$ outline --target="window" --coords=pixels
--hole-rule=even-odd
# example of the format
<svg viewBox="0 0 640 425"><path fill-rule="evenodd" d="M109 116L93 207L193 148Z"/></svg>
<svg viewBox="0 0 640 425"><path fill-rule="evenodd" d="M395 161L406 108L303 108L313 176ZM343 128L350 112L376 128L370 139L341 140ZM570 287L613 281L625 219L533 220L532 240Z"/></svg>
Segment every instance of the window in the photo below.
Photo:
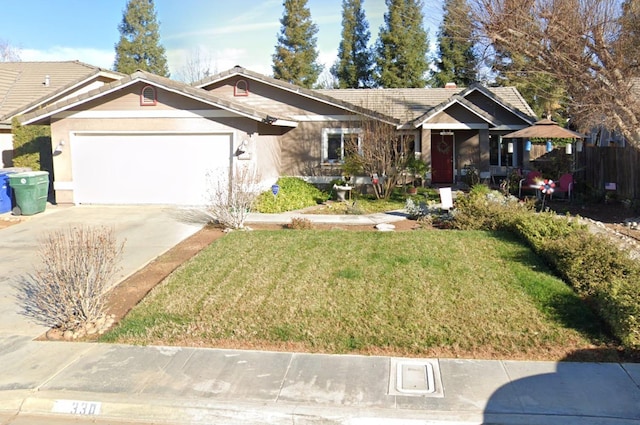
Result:
<svg viewBox="0 0 640 425"><path fill-rule="evenodd" d="M511 167L516 166L518 145L514 139L504 139L503 141L499 135L490 135L490 165L503 167L507 166ZM513 152L509 153L508 149L509 143L512 143L513 148Z"/></svg>
<svg viewBox="0 0 640 425"><path fill-rule="evenodd" d="M249 86L247 81L245 80L238 80L235 85L234 88L234 96L248 96L249 94Z"/></svg>
<svg viewBox="0 0 640 425"><path fill-rule="evenodd" d="M360 129L347 129L338 128L334 129L323 129L322 150L322 163L340 163L344 161L345 156L348 152L349 147L355 146L360 147L360 139L359 137Z"/></svg>
<svg viewBox="0 0 640 425"><path fill-rule="evenodd" d="M146 86L141 90L140 101L140 106L153 106L157 104L156 91L154 87L150 86Z"/></svg>

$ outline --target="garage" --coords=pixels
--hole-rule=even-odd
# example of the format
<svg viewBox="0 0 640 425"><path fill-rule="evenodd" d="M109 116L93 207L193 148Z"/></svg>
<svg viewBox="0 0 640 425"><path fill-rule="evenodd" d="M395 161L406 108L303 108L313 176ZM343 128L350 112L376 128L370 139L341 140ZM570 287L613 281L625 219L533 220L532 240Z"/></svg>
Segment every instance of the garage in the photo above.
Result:
<svg viewBox="0 0 640 425"><path fill-rule="evenodd" d="M76 133L71 140L71 153L74 199L75 204L152 204L197 205L207 203L211 177L227 179L232 155L232 134L190 133Z"/></svg>

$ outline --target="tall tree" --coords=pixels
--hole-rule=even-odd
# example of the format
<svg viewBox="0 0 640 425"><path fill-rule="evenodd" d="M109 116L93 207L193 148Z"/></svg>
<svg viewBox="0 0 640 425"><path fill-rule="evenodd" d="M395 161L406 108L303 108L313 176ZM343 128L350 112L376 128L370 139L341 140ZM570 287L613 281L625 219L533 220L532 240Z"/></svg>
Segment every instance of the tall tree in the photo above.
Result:
<svg viewBox="0 0 640 425"><path fill-rule="evenodd" d="M567 118L566 100L567 96L565 88L562 82L548 73L538 72L530 64L531 60L521 52L510 50L509 46L496 39L491 46L492 54L486 57L486 65L495 72L495 84L501 86L513 86L517 88L538 117L551 117L555 122L564 123ZM534 20L525 21L519 16L526 16L533 6L532 0L511 0L504 3L504 12L513 19L518 19L519 28L533 27L532 31L540 24Z"/></svg>
<svg viewBox="0 0 640 425"><path fill-rule="evenodd" d="M634 43L627 43L622 31L624 11L619 0L470 0L474 21L489 43L496 43L513 54L520 55L525 58L528 72L547 76L557 81L566 89L569 113L579 130L585 131L599 124L619 130L632 145L640 147L640 102L635 93L640 84L635 75L636 64L628 58L639 57L640 47Z"/></svg>
<svg viewBox="0 0 640 425"><path fill-rule="evenodd" d="M432 85L436 87L444 87L446 83L451 82L461 86L468 86L477 81L478 63L474 50L475 45L469 7L466 0L446 0L443 7L443 19L438 32L438 56L435 63L436 69L432 76Z"/></svg>
<svg viewBox="0 0 640 425"><path fill-rule="evenodd" d="M385 0L388 9L384 16L384 25L380 28L379 37L376 44L376 82L379 86L389 88L419 88L426 86L426 77L429 67L427 56L429 44L428 33L423 26L424 15L422 9L424 3L420 0Z"/></svg>
<svg viewBox="0 0 640 425"><path fill-rule="evenodd" d="M307 5L307 0L284 0L284 14L280 20L281 28L274 54L272 68L275 78L305 87L310 88L315 84L322 70L322 66L317 61L318 56L316 35L318 31L317 26L312 22L310 11Z"/></svg>
<svg viewBox="0 0 640 425"><path fill-rule="evenodd" d="M568 117L566 108L567 94L563 83L547 73L536 72L529 65L530 60L523 55L502 50L500 55L495 55L490 67L496 72L495 79L495 84L501 86L511 86L516 87L538 117L548 117L561 124L565 122Z"/></svg>
<svg viewBox="0 0 640 425"><path fill-rule="evenodd" d="M338 59L330 71L338 79L339 88L367 88L372 86L372 77L373 59L368 45L371 34L362 4L364 0L342 0L342 37L338 51Z"/></svg>
<svg viewBox="0 0 640 425"><path fill-rule="evenodd" d="M640 46L640 1L636 0L625 0L622 5L622 15L620 20L619 49L623 51L633 51L635 46ZM631 55L626 58L630 73L636 77L640 76L640 60L637 55Z"/></svg>
<svg viewBox="0 0 640 425"><path fill-rule="evenodd" d="M123 15L122 21L118 27L120 34L119 42L115 45L116 55L114 70L124 73L130 74L138 70L144 70L165 77L170 76L164 47L160 44L159 24L157 20L153 0L129 0Z"/></svg>

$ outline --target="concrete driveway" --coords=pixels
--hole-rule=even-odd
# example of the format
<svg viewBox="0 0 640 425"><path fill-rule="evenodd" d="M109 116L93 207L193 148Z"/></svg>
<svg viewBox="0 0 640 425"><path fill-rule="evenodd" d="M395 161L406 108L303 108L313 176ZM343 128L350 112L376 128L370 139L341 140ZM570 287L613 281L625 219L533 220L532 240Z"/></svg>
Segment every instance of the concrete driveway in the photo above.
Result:
<svg viewBox="0 0 640 425"><path fill-rule="evenodd" d="M115 230L118 241L125 241L124 251L120 264L121 269L113 280L118 282L140 269L163 253L202 228L203 223L193 220L193 216L176 207L158 206L48 206L45 212L27 217L20 223L0 230L0 334L23 335L34 337L41 335L47 329L34 323L19 313L20 309L15 300L15 290L13 286L22 275L32 271L39 262L38 245L41 236L56 229L64 229L76 225L102 225L110 227Z"/></svg>

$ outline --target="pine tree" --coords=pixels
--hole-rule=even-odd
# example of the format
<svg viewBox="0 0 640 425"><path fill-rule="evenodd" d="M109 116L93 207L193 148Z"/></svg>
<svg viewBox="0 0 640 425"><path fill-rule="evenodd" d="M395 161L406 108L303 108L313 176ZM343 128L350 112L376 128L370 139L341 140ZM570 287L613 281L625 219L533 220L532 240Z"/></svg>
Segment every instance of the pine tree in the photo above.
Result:
<svg viewBox="0 0 640 425"><path fill-rule="evenodd" d="M317 63L318 53L316 47L317 42L316 35L319 29L311 20L310 10L307 6L307 0L285 0L283 4L285 10L283 16L280 20L281 28L274 54L272 68L275 78L308 88L312 87L317 80L323 67Z"/></svg>
<svg viewBox="0 0 640 425"><path fill-rule="evenodd" d="M491 45L495 53L492 59L488 64L495 73L495 84L499 86L515 86L539 118L550 117L555 121L562 123L566 121L566 116L562 116L566 110L566 88L563 82L549 73L536 70L532 67L532 59L522 52L518 52L511 48L504 42L496 41ZM537 21L529 22L522 17L530 17L533 4L533 0L511 0L504 3L504 7L511 19L515 20L516 27L521 29L536 28L541 24Z"/></svg>
<svg viewBox="0 0 640 425"><path fill-rule="evenodd" d="M428 46L428 34L423 25L424 16L422 10L423 2L419 0L386 0L388 10L384 17L384 24L380 29L379 37L376 44L377 63L375 80L378 85L387 88L419 88L426 86L426 77L429 67L427 58Z"/></svg>
<svg viewBox="0 0 640 425"><path fill-rule="evenodd" d="M339 88L366 88L372 86L372 77L373 59L368 45L371 34L362 4L364 0L343 0L342 7L342 37L338 51L338 59L330 71L338 80Z"/></svg>
<svg viewBox="0 0 640 425"><path fill-rule="evenodd" d="M438 35L438 58L436 62L437 71L432 74L431 84L436 87L444 87L446 83L451 82L467 87L477 81L477 73L478 61L474 53L473 29L469 14L470 10L466 0L446 0L443 7L443 18Z"/></svg>
<svg viewBox="0 0 640 425"><path fill-rule="evenodd" d="M123 15L123 19L118 27L120 34L120 39L115 47L116 55L114 66L115 70L123 73L130 74L138 70L144 70L161 76L168 77L169 73L164 47L160 44L159 25L156 18L153 0L129 0Z"/></svg>
<svg viewBox="0 0 640 425"><path fill-rule="evenodd" d="M625 62L628 68L628 74L636 77L640 76L640 64L638 59L638 55L640 48L640 1L636 0L624 0L622 4L622 13L620 19L620 28L619 37L616 42L618 51L624 52Z"/></svg>

